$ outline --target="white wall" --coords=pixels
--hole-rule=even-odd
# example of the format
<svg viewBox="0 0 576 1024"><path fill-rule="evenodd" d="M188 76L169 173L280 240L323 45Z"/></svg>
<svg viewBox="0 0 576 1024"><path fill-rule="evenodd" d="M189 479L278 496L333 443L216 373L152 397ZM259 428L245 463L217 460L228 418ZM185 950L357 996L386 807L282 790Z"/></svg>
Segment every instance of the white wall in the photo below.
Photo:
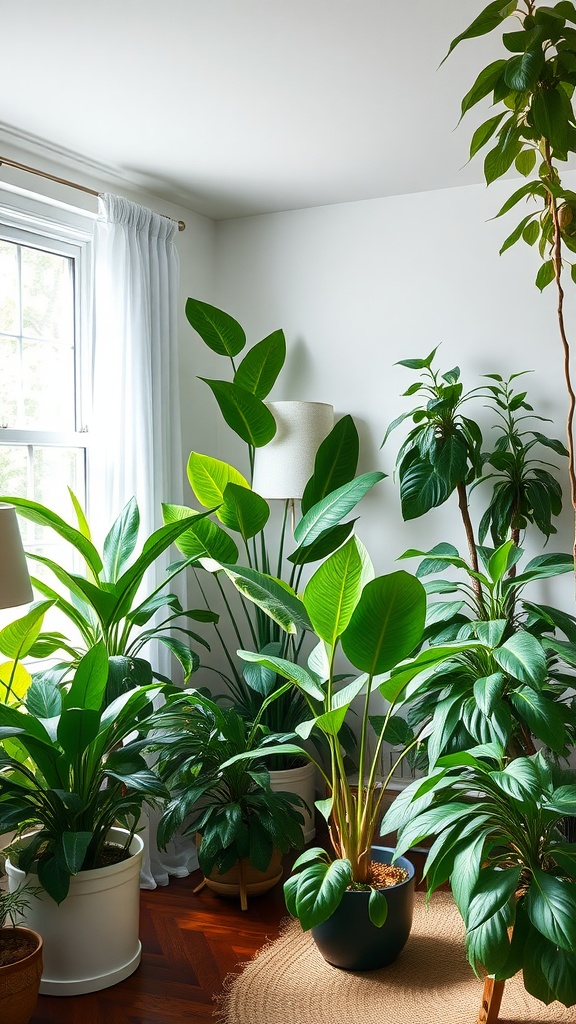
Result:
<svg viewBox="0 0 576 1024"><path fill-rule="evenodd" d="M411 401L398 397L414 378L413 372L393 365L398 359L423 356L441 342L440 363L444 370L460 364L466 388L478 385L480 374L497 371L505 376L522 369L536 370L528 379L529 395L540 413L557 420L552 430L563 439L566 404L560 343L555 322L555 299L552 286L541 296L533 284L539 261L536 252L522 243L500 257L498 248L524 212L522 206L502 220L490 220L517 184L508 182L490 187L473 186L223 222L217 224L216 277L219 304L240 319L254 342L275 328L284 327L288 344L288 362L270 398L330 401L338 414L352 412L361 432L361 470L380 468L391 475L401 430L379 451L386 427ZM387 478L362 504L358 529L379 571L390 571L398 555L409 546L426 547L444 539L465 547L455 502L414 523L402 524L396 483ZM571 550L571 517L566 496L561 539L551 541L550 550ZM215 437L221 458L228 457L229 432ZM576 312L569 285L569 319L576 331Z"/></svg>

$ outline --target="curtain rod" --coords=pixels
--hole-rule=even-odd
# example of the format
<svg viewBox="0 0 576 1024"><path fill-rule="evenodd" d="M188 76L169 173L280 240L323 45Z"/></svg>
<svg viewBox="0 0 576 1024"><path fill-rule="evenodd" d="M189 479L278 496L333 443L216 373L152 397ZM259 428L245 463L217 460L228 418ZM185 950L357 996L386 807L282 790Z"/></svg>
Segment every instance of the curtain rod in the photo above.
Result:
<svg viewBox="0 0 576 1024"><path fill-rule="evenodd" d="M0 166L4 164L23 171L31 173L56 182L83 192L98 198L102 194L97 191L71 181L31 167L0 156ZM179 232L185 230L186 225L184 221L178 219L177 223ZM174 220L174 218L166 217L170 220Z"/></svg>

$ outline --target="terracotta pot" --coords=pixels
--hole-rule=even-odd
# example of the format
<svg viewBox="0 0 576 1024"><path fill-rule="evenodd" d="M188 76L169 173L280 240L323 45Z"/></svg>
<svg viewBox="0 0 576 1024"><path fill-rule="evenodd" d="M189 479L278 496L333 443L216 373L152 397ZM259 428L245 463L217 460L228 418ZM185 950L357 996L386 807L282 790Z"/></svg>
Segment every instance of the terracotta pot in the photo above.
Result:
<svg viewBox="0 0 576 1024"><path fill-rule="evenodd" d="M263 872L254 868L246 858L240 861L230 870L222 874L215 869L209 876L205 876L205 883L207 887L220 895L231 897L240 897L241 909L246 911L248 904L248 896L259 895L271 889L282 878L282 856L279 850L274 850L267 870Z"/></svg>
<svg viewBox="0 0 576 1024"><path fill-rule="evenodd" d="M23 927L17 927L16 929L6 928L0 930L0 945L3 935L16 931L37 943L35 949L26 957L12 964L0 967L0 1020L6 1024L28 1024L36 1006L42 970L42 959L43 945L41 936L33 930Z"/></svg>

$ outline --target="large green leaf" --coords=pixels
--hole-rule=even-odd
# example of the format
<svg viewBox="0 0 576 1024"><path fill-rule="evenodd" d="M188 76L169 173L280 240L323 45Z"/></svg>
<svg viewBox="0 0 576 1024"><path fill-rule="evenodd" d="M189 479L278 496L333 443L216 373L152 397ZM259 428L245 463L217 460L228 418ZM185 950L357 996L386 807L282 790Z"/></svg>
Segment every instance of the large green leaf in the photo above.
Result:
<svg viewBox="0 0 576 1024"><path fill-rule="evenodd" d="M356 472L359 453L359 437L354 421L350 415L346 415L337 422L321 444L316 454L313 474L305 487L301 502L302 513L306 514L311 508L330 493L352 480Z"/></svg>
<svg viewBox="0 0 576 1024"><path fill-rule="evenodd" d="M512 902L519 883L521 872L521 866L503 870L486 867L481 871L469 905L466 921L467 928L472 929L476 928L483 924L496 913L508 906L510 915L512 919Z"/></svg>
<svg viewBox="0 0 576 1024"><path fill-rule="evenodd" d="M309 581L305 589L303 600L314 629L319 637L333 647L348 625L354 610L360 598L362 587L363 562L355 538L351 538L319 567Z"/></svg>
<svg viewBox="0 0 576 1024"><path fill-rule="evenodd" d="M309 865L298 876L295 904L295 910L304 932L328 919L338 906L351 880L351 866L349 860L336 860L329 864L322 862Z"/></svg>
<svg viewBox="0 0 576 1024"><path fill-rule="evenodd" d="M523 630L518 630L503 644L492 652L494 659L503 671L514 678L533 687L538 688L544 683L547 675L546 657L541 644L535 637Z"/></svg>
<svg viewBox="0 0 576 1024"><path fill-rule="evenodd" d="M297 525L294 534L295 539L299 545L309 545L318 538L321 533L340 522L356 505L361 499L376 483L384 478L385 474L381 472L370 472L362 475L336 489L310 508Z"/></svg>
<svg viewBox="0 0 576 1024"><path fill-rule="evenodd" d="M356 520L352 520L342 524L338 524L323 531L311 544L301 545L288 557L288 561L296 565L308 564L325 558L342 545L348 538L354 529Z"/></svg>
<svg viewBox="0 0 576 1024"><path fill-rule="evenodd" d="M473 21L465 30L452 41L448 53L447 57L459 43L464 40L480 36L488 33L498 26L509 16L513 13L517 5L515 0L509 0L509 3L504 0L493 0Z"/></svg>
<svg viewBox="0 0 576 1024"><path fill-rule="evenodd" d="M74 708L100 710L102 706L109 670L107 650L103 642L99 642L87 652L78 665L71 687L63 699L63 704L66 709Z"/></svg>
<svg viewBox="0 0 576 1024"><path fill-rule="evenodd" d="M206 508L221 505L224 500L224 492L227 485L231 483L248 488L248 481L232 466L224 462L196 452L191 452L188 460L187 469L188 478L192 489L199 502Z"/></svg>
<svg viewBox="0 0 576 1024"><path fill-rule="evenodd" d="M429 459L420 457L418 451L414 450L409 452L400 465L398 471L400 482L400 492L402 515L406 521L421 517L432 508L441 505L450 495L451 489L447 481L442 474L438 466L431 463Z"/></svg>
<svg viewBox="0 0 576 1024"><path fill-rule="evenodd" d="M566 739L566 731L559 705L554 701L528 686L524 686L509 692L509 700L520 720L526 722L531 732L554 751L561 753L565 747Z"/></svg>
<svg viewBox="0 0 576 1024"><path fill-rule="evenodd" d="M244 347L246 343L246 338L243 328L231 315L209 304L193 298L188 298L185 308L186 315L189 322L209 348L220 355L232 357L238 354Z"/></svg>
<svg viewBox="0 0 576 1024"><path fill-rule="evenodd" d="M34 644L40 632L45 613L55 603L52 601L35 602L26 614L3 628L0 632L0 651L10 659L18 660L26 656Z"/></svg>
<svg viewBox="0 0 576 1024"><path fill-rule="evenodd" d="M195 511L184 506L169 505L165 503L162 507L165 522L172 522L178 519L189 519L188 529L176 540L176 547L189 559L211 558L218 562L231 563L235 564L239 556L238 549L233 539L219 526L208 519L198 515Z"/></svg>
<svg viewBox="0 0 576 1024"><path fill-rule="evenodd" d="M249 488L231 482L225 487L223 503L216 514L225 526L240 533L244 541L246 541L262 531L268 520L270 513L270 509L266 500Z"/></svg>
<svg viewBox="0 0 576 1024"><path fill-rule="evenodd" d="M215 397L225 421L238 436L248 444L257 447L262 447L271 441L277 431L276 422L273 415L264 403L249 392L235 384L227 381L201 378L211 389Z"/></svg>
<svg viewBox="0 0 576 1024"><path fill-rule="evenodd" d="M322 701L324 697L324 693L313 676L308 673L305 669L297 664L281 658L239 650L237 654L244 661L260 665L285 678L296 684L301 690L314 699Z"/></svg>
<svg viewBox="0 0 576 1024"><path fill-rule="evenodd" d="M415 578L402 570L388 575L378 577L365 586L347 628L342 637L342 648L355 667L373 676L389 670L407 657L421 639L425 624L426 598L423 585Z"/></svg>
<svg viewBox="0 0 576 1024"><path fill-rule="evenodd" d="M239 591L242 594L258 606L284 629L287 633L296 633L298 627L304 629L311 629L309 617L303 604L289 588L270 576L245 567L206 562L203 566L212 572L223 569Z"/></svg>
<svg viewBox="0 0 576 1024"><path fill-rule="evenodd" d="M136 546L140 522L140 516L136 499L132 497L116 520L105 538L103 550L103 560L106 579L111 582L116 582L119 576L125 567Z"/></svg>
<svg viewBox="0 0 576 1024"><path fill-rule="evenodd" d="M85 752L98 734L100 722L99 712L91 709L71 707L62 711L57 729L57 739L63 750L69 764L73 766Z"/></svg>
<svg viewBox="0 0 576 1024"><path fill-rule="evenodd" d="M555 945L573 953L576 946L576 882L567 882L535 867L532 880L524 900L524 906L533 925L546 938Z"/></svg>
<svg viewBox="0 0 576 1024"><path fill-rule="evenodd" d="M23 517L41 526L47 527L53 530L77 550L91 570L94 575L98 576L102 569L102 562L97 550L88 538L79 531L68 524L59 516L39 503L23 498L2 496L0 502L14 505Z"/></svg>
<svg viewBox="0 0 576 1024"><path fill-rule="evenodd" d="M283 330L277 330L252 347L245 355L234 376L234 383L250 392L258 399L266 398L273 386L284 364L286 355L286 344Z"/></svg>

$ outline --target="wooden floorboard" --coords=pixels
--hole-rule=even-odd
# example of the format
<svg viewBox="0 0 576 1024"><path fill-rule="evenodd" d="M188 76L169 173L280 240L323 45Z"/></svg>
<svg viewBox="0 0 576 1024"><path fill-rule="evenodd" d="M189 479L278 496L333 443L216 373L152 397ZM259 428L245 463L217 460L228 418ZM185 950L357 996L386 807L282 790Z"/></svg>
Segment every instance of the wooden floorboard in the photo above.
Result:
<svg viewBox="0 0 576 1024"><path fill-rule="evenodd" d="M151 891L141 890L141 923L140 934L143 950L141 965L132 976L114 987L96 993L74 997L40 997L30 1024L185 1024L214 1021L215 996L221 993L225 978L259 950L267 941L277 936L280 922L286 915L280 884L270 893L252 899L246 912L240 910L239 902L218 896L205 888L197 895L193 891L202 877L197 873L183 879L172 878L168 886Z"/></svg>
<svg viewBox="0 0 576 1024"><path fill-rule="evenodd" d="M218 896L205 888L198 893L193 892L201 877L197 872L183 879L172 878L168 886L141 892L141 938L143 949L142 962L135 973L120 984L97 993L74 997L40 997L30 1024L200 1024L214 1021L215 997L222 993L224 980L228 975L241 969L241 965L278 934L281 920L286 916L281 883L268 893L252 899L246 912L240 910L239 902ZM413 860L420 871L422 859L416 855Z"/></svg>

